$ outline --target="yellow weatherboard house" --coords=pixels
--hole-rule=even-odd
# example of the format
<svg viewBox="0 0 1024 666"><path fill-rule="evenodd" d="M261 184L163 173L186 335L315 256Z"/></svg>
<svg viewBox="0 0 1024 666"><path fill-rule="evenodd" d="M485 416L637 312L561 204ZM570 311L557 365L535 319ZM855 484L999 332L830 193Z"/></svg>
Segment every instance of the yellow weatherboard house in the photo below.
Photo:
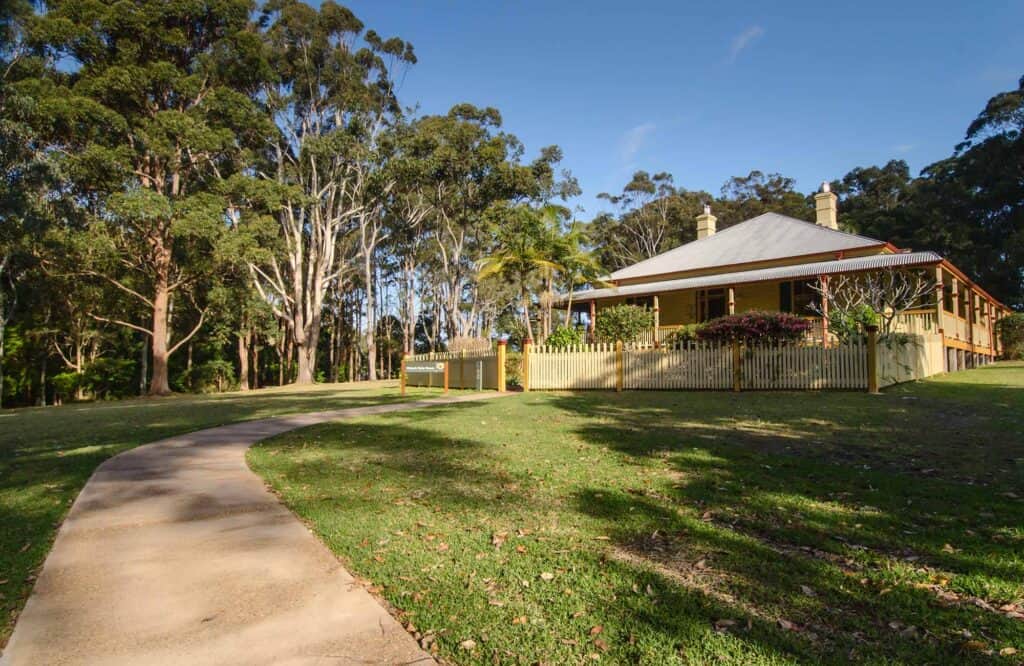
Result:
<svg viewBox="0 0 1024 666"><path fill-rule="evenodd" d="M902 250L887 242L838 230L836 197L826 182L815 196L816 223L769 212L716 232L716 219L708 206L696 220L697 240L611 273L606 280L613 286L574 292L573 311L586 315L591 334L603 308L623 303L645 306L653 309L655 324L647 339L656 344L684 325L708 321L720 316L754 310L788 312L808 317L813 323L812 338L828 341L828 320L813 311L828 312L828 305L815 287L833 276L871 272L915 269L935 275L936 295L900 317L896 328L909 333L934 332L941 333L947 369L963 368L999 354L999 344L994 333L995 322L1011 311L936 252Z"/></svg>

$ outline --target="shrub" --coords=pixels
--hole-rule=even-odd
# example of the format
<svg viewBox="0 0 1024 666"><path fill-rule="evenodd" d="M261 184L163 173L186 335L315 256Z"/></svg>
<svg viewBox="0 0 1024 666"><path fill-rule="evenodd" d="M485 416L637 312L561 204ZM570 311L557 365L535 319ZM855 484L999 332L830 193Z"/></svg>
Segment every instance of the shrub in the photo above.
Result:
<svg viewBox="0 0 1024 666"><path fill-rule="evenodd" d="M646 329L653 328L653 313L649 310L639 306L620 304L603 309L598 312L596 323L595 334L597 340L603 342L614 342L620 340L624 342L635 342L641 333Z"/></svg>
<svg viewBox="0 0 1024 666"><path fill-rule="evenodd" d="M1001 319L996 322L996 331L1003 346L1003 357L1011 359L1024 359L1024 313L1014 313Z"/></svg>
<svg viewBox="0 0 1024 666"><path fill-rule="evenodd" d="M136 367L134 361L126 359L99 358L85 369L81 382L82 387L98 399L121 398L131 395L138 390L138 380L136 376Z"/></svg>
<svg viewBox="0 0 1024 666"><path fill-rule="evenodd" d="M869 306L864 303L848 311L831 311L829 315L829 331L833 334L842 342L856 338L864 334L864 328L869 325L879 325L879 318L876 312Z"/></svg>
<svg viewBox="0 0 1024 666"><path fill-rule="evenodd" d="M236 382L234 368L232 363L221 359L214 359L200 364L195 365L181 374L179 381L183 388L200 393L208 393L223 392L233 388Z"/></svg>
<svg viewBox="0 0 1024 666"><path fill-rule="evenodd" d="M555 328L545 341L546 345L558 348L563 348L575 345L580 345L584 343L584 335L582 330L578 328L562 326L555 326Z"/></svg>
<svg viewBox="0 0 1024 666"><path fill-rule="evenodd" d="M62 402L71 398L76 394L81 384L83 376L75 372L63 372L52 376L51 381L53 386L55 397L58 402Z"/></svg>
<svg viewBox="0 0 1024 666"><path fill-rule="evenodd" d="M673 347L698 340L698 331L703 328L703 324L688 324L674 331L667 336L663 342L666 346Z"/></svg>
<svg viewBox="0 0 1024 666"><path fill-rule="evenodd" d="M753 311L745 313L721 317L707 322L697 332L698 339L720 342L740 341L745 342L767 342L796 341L802 339L811 327L811 323L805 319L796 315L785 313Z"/></svg>
<svg viewBox="0 0 1024 666"><path fill-rule="evenodd" d="M522 386L522 354L519 352L507 351L505 360L506 382L507 386L511 387L516 386Z"/></svg>

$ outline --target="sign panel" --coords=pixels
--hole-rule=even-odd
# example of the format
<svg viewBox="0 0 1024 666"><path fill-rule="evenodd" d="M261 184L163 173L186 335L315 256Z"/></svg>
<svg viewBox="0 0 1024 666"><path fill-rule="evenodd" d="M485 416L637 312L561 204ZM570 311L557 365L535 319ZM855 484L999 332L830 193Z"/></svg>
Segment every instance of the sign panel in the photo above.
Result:
<svg viewBox="0 0 1024 666"><path fill-rule="evenodd" d="M415 363L407 363L405 367L406 373L431 373L442 372L444 369L444 362L419 362Z"/></svg>

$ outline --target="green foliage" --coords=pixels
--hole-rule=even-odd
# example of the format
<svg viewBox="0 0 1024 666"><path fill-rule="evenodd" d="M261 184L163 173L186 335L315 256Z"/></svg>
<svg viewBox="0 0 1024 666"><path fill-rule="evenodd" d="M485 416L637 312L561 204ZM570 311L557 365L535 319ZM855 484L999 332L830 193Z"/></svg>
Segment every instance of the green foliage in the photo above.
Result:
<svg viewBox="0 0 1024 666"><path fill-rule="evenodd" d="M829 313L829 332L833 334L841 341L845 342L862 336L865 332L865 326L879 326L879 316L871 307L865 304L861 304L848 312L834 310Z"/></svg>
<svg viewBox="0 0 1024 666"><path fill-rule="evenodd" d="M620 304L599 310L596 323L595 334L596 339L601 342L635 342L643 331L653 328L653 312L646 308L638 306L625 304Z"/></svg>
<svg viewBox="0 0 1024 666"><path fill-rule="evenodd" d="M134 361L122 358L99 358L87 367L82 377L81 384L84 389L98 400L128 397L137 390L137 369Z"/></svg>
<svg viewBox="0 0 1024 666"><path fill-rule="evenodd" d="M698 333L704 325L701 323L690 324L685 325L678 329L673 331L665 338L664 342L665 346L672 347L683 345L695 341L699 339Z"/></svg>
<svg viewBox="0 0 1024 666"><path fill-rule="evenodd" d="M506 353L505 367L506 371L506 384L510 387L522 387L523 373L522 362L523 358L521 352L508 350Z"/></svg>
<svg viewBox="0 0 1024 666"><path fill-rule="evenodd" d="M1003 346L1004 357L1012 359L1024 359L1024 313L1017 312L996 321L996 331Z"/></svg>
<svg viewBox="0 0 1024 666"><path fill-rule="evenodd" d="M65 372L52 376L51 380L55 396L61 401L65 401L72 398L81 385L83 377L81 374L74 372Z"/></svg>
<svg viewBox="0 0 1024 666"><path fill-rule="evenodd" d="M562 348L576 345L580 345L584 343L584 331L577 327L559 325L555 327L545 341L546 345L558 348Z"/></svg>
<svg viewBox="0 0 1024 666"><path fill-rule="evenodd" d="M182 373L179 380L182 389L198 393L221 393L236 387L236 381L234 365L230 362L220 359L212 359L196 365Z"/></svg>

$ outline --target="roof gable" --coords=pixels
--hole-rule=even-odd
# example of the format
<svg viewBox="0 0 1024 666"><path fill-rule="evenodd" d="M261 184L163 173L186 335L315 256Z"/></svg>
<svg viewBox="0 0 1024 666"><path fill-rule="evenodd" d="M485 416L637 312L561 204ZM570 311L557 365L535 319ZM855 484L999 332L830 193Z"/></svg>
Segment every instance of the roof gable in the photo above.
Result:
<svg viewBox="0 0 1024 666"><path fill-rule="evenodd" d="M781 259L789 257L828 253L884 245L883 241L831 229L776 213L766 213L725 229L706 238L694 241L610 274L612 280L630 279Z"/></svg>

